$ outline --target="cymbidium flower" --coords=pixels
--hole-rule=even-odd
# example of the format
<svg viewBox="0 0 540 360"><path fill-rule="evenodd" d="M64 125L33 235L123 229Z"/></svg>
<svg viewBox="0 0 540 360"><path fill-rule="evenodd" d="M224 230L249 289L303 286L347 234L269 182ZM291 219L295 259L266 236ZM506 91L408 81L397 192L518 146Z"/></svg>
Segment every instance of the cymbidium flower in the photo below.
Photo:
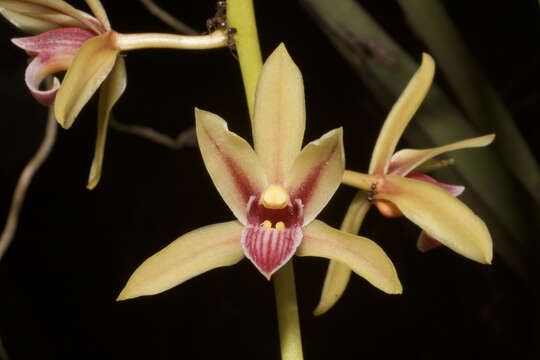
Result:
<svg viewBox="0 0 540 360"><path fill-rule="evenodd" d="M86 0L95 17L74 8L62 0L0 0L0 12L13 24L25 31L40 34L36 36L12 39L13 43L25 50L34 57L26 69L25 78L26 84L37 101L45 105L51 105L54 101L55 115L61 127L69 128L82 108L88 101L100 85L102 85L99 98L98 127L95 153L89 177L88 188L93 189L100 179L107 128L111 109L124 91L126 84L125 60L117 56L121 50L116 41L116 33L112 30L106 14L99 0ZM67 69L62 85L56 77L51 89L44 90L39 89L41 83L47 76Z"/></svg>
<svg viewBox="0 0 540 360"><path fill-rule="evenodd" d="M195 114L198 141L204 163L218 191L238 220L200 228L184 235L144 262L133 274L119 296L119 300L159 293L211 269L234 264L246 256L267 279L295 254L302 256L319 256L343 262L378 288L389 293L401 293L401 286L392 263L381 248L370 240L334 229L315 218L331 198L341 182L344 169L344 156L341 129L334 129L301 149L305 123L304 89L301 74L284 47L280 45L267 60L260 75L256 93L253 123L254 150L245 140L228 130L226 122L215 114L196 109Z"/></svg>
<svg viewBox="0 0 540 360"><path fill-rule="evenodd" d="M42 104L47 105L54 103L55 116L60 125L66 129L71 127L82 108L100 86L96 148L94 154L87 187L92 190L100 180L106 136L111 109L125 90L127 80L124 60L119 55L121 51L149 48L167 48L200 50L228 46L228 34L226 29L219 29L207 35L193 36L154 33L144 34L122 34L112 30L104 9L99 0L85 0L95 16L76 9L62 0L0 0L0 13L15 25L23 30L40 35L29 37L13 39L14 43L35 57L27 68L25 76L26 83L34 97ZM45 90L39 90L40 84L46 76L65 70L68 70L61 84L55 77L52 88Z"/></svg>
<svg viewBox="0 0 540 360"><path fill-rule="evenodd" d="M456 142L445 146L421 150L405 149L393 153L404 130L425 97L433 80L435 65L433 59L427 54L423 54L422 64L390 112L381 130L372 155L369 170L369 175L345 170L343 183L357 187L363 190L352 203L344 223L346 230L357 232L364 216L373 202L382 215L389 217L405 216L423 229L417 243L419 250L426 251L442 243L459 254L481 263L492 263L492 241L488 230L484 222L456 197L463 191L464 187L440 183L428 175L414 171L437 156L450 151L467 148L486 146L493 141L495 135L488 135ZM349 279L350 271L345 265L332 261L329 267L320 302L314 313L319 314L326 312L341 296Z"/></svg>

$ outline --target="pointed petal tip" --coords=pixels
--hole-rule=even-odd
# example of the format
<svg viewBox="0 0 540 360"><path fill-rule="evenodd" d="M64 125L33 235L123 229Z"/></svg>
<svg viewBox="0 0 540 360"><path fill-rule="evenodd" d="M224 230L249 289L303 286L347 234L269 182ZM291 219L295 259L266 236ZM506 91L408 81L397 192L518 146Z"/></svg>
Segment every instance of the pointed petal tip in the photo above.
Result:
<svg viewBox="0 0 540 360"><path fill-rule="evenodd" d="M124 294L124 293L125 288L124 290L122 290L115 300L117 302L123 301L129 299L129 297Z"/></svg>
<svg viewBox="0 0 540 360"><path fill-rule="evenodd" d="M430 54L423 52L422 54L422 58L421 67L434 73L435 69L435 62L433 58Z"/></svg>
<svg viewBox="0 0 540 360"><path fill-rule="evenodd" d="M495 140L496 136L496 134L489 134L485 136L486 138L486 144L485 144L486 146L490 144Z"/></svg>
<svg viewBox="0 0 540 360"><path fill-rule="evenodd" d="M397 274L395 267L382 248L372 241L366 238L358 236L335 229L318 220L316 220L304 228L304 238L296 254L299 256L314 256L327 258L331 260L336 260L349 267L356 273L365 279L373 285L384 292L390 294L400 294L402 291L402 286ZM336 301L328 301L332 306Z"/></svg>
<svg viewBox="0 0 540 360"><path fill-rule="evenodd" d="M328 307L326 307L321 304L319 304L312 312L314 316L320 316L326 313L330 308Z"/></svg>
<svg viewBox="0 0 540 360"><path fill-rule="evenodd" d="M10 39L11 42L18 47L22 49L24 49L24 41L25 37L16 37L18 38L14 38Z"/></svg>
<svg viewBox="0 0 540 360"><path fill-rule="evenodd" d="M466 205L446 191L437 186L427 182L391 175L385 177L384 189L379 187L380 192L377 196L391 202L399 208L407 218L455 252L474 261L481 263L491 263L493 247L491 236L485 223L470 209Z"/></svg>

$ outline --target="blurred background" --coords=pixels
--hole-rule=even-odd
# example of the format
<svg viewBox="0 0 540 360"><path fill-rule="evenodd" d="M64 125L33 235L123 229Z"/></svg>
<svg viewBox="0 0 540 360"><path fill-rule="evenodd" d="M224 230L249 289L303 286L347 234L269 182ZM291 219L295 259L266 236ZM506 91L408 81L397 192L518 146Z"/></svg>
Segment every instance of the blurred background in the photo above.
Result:
<svg viewBox="0 0 540 360"><path fill-rule="evenodd" d="M305 359L413 356L420 359L538 357L539 224L540 178L537 162L540 151L540 12L537 0L476 2L466 1L281 1L255 0L255 8L264 58L282 41L303 73L306 92L307 125L305 143L334 128L344 126L347 168L366 172L376 137L388 111L417 66L423 50L432 53L438 65L435 86L399 146L430 147L496 131L497 139L491 147L454 153L457 164L436 174L439 180L468 186L462 200L486 220L497 248L492 266L476 264L443 247L426 254L416 251L415 243L420 229L405 219L385 219L373 210L368 214L360 233L378 242L393 260L405 289L401 296L388 296L353 274L346 293L333 309L317 319L311 314L318 302L328 261L317 258L295 258L295 265ZM161 294L118 303L114 300L137 265L187 231L234 218L213 186L196 147L172 150L143 138L111 130L108 136L102 180L93 192L85 189L95 141L97 101L95 97L83 110L71 130L60 130L52 153L29 188L14 241L0 263L0 336L11 359L188 359L233 358L246 359L279 359L279 342L272 286L245 260L232 267L213 270ZM227 48L202 52L161 50L134 51L127 54L128 88L113 110L119 122L149 126L172 137L194 126L193 106L214 112L228 121L230 129L250 140L249 120L238 63ZM0 222L4 221L18 176L42 140L47 111L30 96L23 80L28 56L9 42L10 38L25 35L2 18L0 22L0 104L3 114L0 123ZM103 1L114 29L120 32L173 32L136 1ZM202 33L215 13L215 1L162 1L157 4ZM355 190L342 186L319 218L338 228ZM86 10L82 0L71 4Z"/></svg>

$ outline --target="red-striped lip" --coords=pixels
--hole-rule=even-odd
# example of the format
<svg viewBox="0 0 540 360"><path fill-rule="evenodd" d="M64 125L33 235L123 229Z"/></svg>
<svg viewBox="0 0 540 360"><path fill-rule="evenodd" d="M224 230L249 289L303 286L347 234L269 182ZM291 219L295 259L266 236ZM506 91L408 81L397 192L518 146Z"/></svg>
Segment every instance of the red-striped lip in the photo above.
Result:
<svg viewBox="0 0 540 360"><path fill-rule="evenodd" d="M292 204L282 209L268 209L258 203L255 196L251 196L247 206L247 214L248 224L243 228L241 240L244 252L246 256L267 279L282 266L293 256L301 242L303 235L301 227L303 220L303 206L300 199L293 200ZM281 227L275 225L281 222L283 225L282 229ZM266 222L266 226L262 225Z"/></svg>

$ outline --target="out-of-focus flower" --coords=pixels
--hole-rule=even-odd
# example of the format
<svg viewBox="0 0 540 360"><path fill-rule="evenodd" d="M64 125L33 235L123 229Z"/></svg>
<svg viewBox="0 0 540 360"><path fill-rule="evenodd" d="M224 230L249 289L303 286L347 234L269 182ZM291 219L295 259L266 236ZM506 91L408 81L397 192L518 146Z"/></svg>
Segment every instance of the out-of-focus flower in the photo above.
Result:
<svg viewBox="0 0 540 360"><path fill-rule="evenodd" d="M254 150L245 140L228 130L226 122L215 114L195 109L198 142L205 165L218 191L238 220L200 228L184 235L144 262L133 274L119 296L118 300L159 293L202 273L217 267L235 264L244 257L248 257L258 270L268 279L295 254L302 256L316 256L339 260L382 290L389 293L400 293L402 289L393 264L380 247L368 239L336 230L315 218L331 198L341 182L344 168L344 156L341 129L334 129L301 149L305 123L305 111L303 82L300 72L284 48L281 44L268 59L263 67L257 87L253 123Z"/></svg>
<svg viewBox="0 0 540 360"><path fill-rule="evenodd" d="M460 149L486 146L492 142L495 136L488 135L456 142L440 147L420 150L404 149L394 153L397 144L406 127L428 92L433 79L435 67L433 59L427 54L423 54L422 64L388 115L377 140L372 156L369 169L369 175L347 170L344 171L343 183L357 187L365 192L356 198L351 207L344 222L345 230L357 232L364 216L373 202L383 216L392 217L405 216L423 229L416 244L420 250L426 251L437 246L441 243L463 256L481 263L492 263L492 240L485 223L464 204L455 197L463 192L464 187L441 183L429 176L415 170L437 156L447 152ZM319 314L326 312L341 296L348 282L350 271L345 265L332 261L327 274L320 303L314 313Z"/></svg>

